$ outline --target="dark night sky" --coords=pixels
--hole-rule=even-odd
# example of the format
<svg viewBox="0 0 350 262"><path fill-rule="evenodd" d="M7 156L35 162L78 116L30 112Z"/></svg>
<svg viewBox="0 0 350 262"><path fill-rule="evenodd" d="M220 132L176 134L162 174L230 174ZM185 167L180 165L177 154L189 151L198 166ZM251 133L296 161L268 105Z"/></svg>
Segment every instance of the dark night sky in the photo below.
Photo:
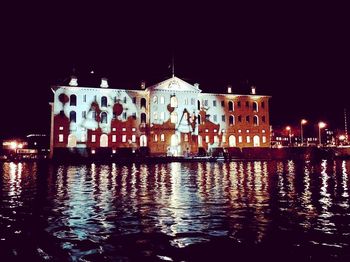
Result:
<svg viewBox="0 0 350 262"><path fill-rule="evenodd" d="M349 105L348 91L349 87L350 42L349 37L350 17L345 6L313 4L304 5L226 5L217 3L184 5L171 1L162 1L162 5L141 5L135 2L127 5L89 5L85 4L55 5L50 1L50 6L16 4L3 8L1 39L1 101L3 117L0 127L0 137L23 135L34 132L49 133L50 117L48 102L52 100L51 85L70 76L74 67L79 78L94 69L96 77L105 76L109 78L110 86L118 88L137 88L142 79L151 84L170 77L169 66L173 52L175 56L175 72L177 76L191 83L198 82L204 92L223 90L227 84L232 84L235 92L242 93L249 92L244 83L256 84L258 94L271 95L271 125L297 124L303 116L315 123L319 120L328 121L334 127L343 127L343 108Z"/></svg>

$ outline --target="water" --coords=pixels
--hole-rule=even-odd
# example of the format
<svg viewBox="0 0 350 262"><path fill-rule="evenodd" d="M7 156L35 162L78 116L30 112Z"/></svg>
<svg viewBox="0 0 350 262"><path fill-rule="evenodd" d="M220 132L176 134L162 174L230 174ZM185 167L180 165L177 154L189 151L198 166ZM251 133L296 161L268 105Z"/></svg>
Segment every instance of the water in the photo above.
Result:
<svg viewBox="0 0 350 262"><path fill-rule="evenodd" d="M350 232L349 183L350 161L324 161L316 163L288 161L249 161L224 163L189 163L110 165L89 164L85 165L56 165L45 163L0 163L0 261L266 261L350 261Z"/></svg>

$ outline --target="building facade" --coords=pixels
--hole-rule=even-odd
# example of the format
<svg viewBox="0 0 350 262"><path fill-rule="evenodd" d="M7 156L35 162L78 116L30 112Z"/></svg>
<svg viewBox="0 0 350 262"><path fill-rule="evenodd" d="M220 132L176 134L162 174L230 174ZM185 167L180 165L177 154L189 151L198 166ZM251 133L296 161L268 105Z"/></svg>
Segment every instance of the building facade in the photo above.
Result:
<svg viewBox="0 0 350 262"><path fill-rule="evenodd" d="M213 148L252 147L270 147L269 96L255 95L255 87L252 87L249 95L232 94L232 87L227 87L227 93L202 93L198 84L191 85L177 77L173 77L155 85L147 87L142 83L140 90L111 89L108 85L107 79L102 79L100 87L79 87L77 78L73 77L68 85L53 86L54 100L51 104L51 137L50 142L51 156L73 152L86 156L103 153L114 155L123 150L127 149L153 155L167 156L177 156L196 155L200 149L210 152Z"/></svg>

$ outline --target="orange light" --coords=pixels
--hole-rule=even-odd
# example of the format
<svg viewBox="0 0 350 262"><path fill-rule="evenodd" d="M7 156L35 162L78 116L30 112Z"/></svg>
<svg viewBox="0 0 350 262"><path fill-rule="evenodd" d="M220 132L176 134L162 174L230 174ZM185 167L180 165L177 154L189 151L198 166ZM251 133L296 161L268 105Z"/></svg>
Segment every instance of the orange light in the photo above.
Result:
<svg viewBox="0 0 350 262"><path fill-rule="evenodd" d="M322 122L319 122L318 125L320 129L326 127L326 123Z"/></svg>
<svg viewBox="0 0 350 262"><path fill-rule="evenodd" d="M307 120L306 119L302 119L301 122L302 126L303 125L307 123Z"/></svg>
<svg viewBox="0 0 350 262"><path fill-rule="evenodd" d="M290 125L289 127L288 125L286 128L287 131L290 131L291 129Z"/></svg>

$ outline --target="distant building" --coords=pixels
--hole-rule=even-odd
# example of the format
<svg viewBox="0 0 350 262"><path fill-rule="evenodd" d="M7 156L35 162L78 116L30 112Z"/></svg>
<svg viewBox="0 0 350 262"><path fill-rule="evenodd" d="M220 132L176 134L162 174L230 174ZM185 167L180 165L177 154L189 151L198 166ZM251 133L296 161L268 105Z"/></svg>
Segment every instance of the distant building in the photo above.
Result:
<svg viewBox="0 0 350 262"><path fill-rule="evenodd" d="M127 148L136 151L157 155L166 155L179 156L191 154L197 154L200 148L209 151L214 148L245 147L270 147L269 102L269 96L255 95L256 90L253 86L249 95L233 94L230 85L225 93L202 93L198 84L191 85L177 77L173 77L155 85L147 87L142 83L140 89L136 90L114 89L110 88L107 79L102 79L99 87L78 86L78 81L77 77L72 77L69 84L53 86L54 100L51 104L51 135L50 140L51 156L57 156L71 151L86 156L100 153L115 154L119 151Z"/></svg>

